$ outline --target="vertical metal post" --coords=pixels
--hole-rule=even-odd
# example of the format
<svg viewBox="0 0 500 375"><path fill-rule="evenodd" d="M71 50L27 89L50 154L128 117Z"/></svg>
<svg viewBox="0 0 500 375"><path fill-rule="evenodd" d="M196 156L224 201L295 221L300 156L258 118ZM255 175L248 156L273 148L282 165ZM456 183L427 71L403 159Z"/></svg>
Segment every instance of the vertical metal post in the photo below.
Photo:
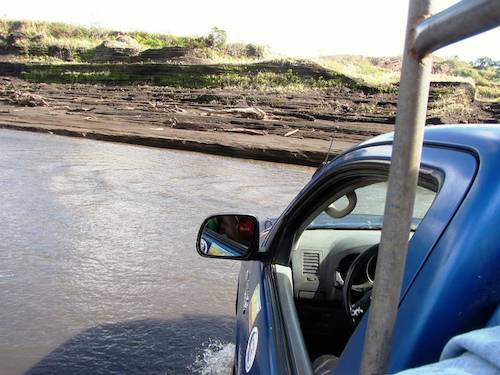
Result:
<svg viewBox="0 0 500 375"><path fill-rule="evenodd" d="M392 156L384 216L384 221L377 263L377 268L361 366L361 374L366 375L386 374L391 347L392 336L398 307L405 263L421 155L432 62L430 56L421 58L412 49L416 27L421 21L430 16L432 0L410 0L399 95Z"/></svg>

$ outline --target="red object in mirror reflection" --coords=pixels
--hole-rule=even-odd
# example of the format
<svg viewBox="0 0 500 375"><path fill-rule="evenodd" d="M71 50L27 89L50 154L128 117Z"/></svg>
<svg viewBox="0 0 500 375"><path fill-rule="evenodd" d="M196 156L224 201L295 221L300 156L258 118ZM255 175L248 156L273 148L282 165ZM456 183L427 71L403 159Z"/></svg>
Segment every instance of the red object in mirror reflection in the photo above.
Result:
<svg viewBox="0 0 500 375"><path fill-rule="evenodd" d="M238 227L238 232L240 236L244 239L252 241L251 240L253 239L254 235L255 226L253 220L249 218L243 218L239 220Z"/></svg>

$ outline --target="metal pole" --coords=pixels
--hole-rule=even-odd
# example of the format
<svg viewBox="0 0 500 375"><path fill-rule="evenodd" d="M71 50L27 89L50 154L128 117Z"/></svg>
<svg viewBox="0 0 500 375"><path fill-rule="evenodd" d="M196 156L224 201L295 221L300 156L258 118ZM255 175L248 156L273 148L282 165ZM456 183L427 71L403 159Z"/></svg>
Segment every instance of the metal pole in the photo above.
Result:
<svg viewBox="0 0 500 375"><path fill-rule="evenodd" d="M378 256L376 273L361 366L361 374L366 375L385 374L387 369L394 326L398 307L409 238L411 221L420 162L430 81L430 77L432 62L430 57L419 59L412 49L416 27L421 21L430 16L432 0L410 0L398 104L392 155L380 248Z"/></svg>
<svg viewBox="0 0 500 375"><path fill-rule="evenodd" d="M458 41L488 30L500 25L500 1L496 0L462 0L462 1L422 22L416 28L415 37L413 49L418 56L424 56L440 48Z"/></svg>

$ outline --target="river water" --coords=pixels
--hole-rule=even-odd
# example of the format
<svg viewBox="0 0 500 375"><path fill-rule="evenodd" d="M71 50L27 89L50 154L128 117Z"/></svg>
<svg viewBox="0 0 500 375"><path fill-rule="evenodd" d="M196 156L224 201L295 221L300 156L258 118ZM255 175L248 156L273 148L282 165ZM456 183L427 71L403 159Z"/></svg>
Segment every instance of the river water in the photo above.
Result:
<svg viewBox="0 0 500 375"><path fill-rule="evenodd" d="M39 134L0 130L0 374L144 374L226 373L232 357L234 299L239 264L235 262L203 259L194 250L195 237L201 221L211 212L251 212L262 218L277 216L311 176L313 169L271 163L257 162L172 150L164 150Z"/></svg>

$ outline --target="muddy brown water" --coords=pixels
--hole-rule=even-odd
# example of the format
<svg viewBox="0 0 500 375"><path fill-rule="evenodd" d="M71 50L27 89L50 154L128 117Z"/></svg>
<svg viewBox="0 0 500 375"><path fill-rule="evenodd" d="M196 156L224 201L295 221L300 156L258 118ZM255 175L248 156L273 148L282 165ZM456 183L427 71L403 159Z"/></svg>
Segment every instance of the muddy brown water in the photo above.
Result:
<svg viewBox="0 0 500 375"><path fill-rule="evenodd" d="M0 374L143 374L220 373L230 362L233 338L235 289L239 263L202 259L195 253L194 244L198 226L208 214L221 211L252 212L263 218L277 216L311 176L313 169L273 163L254 162L187 152L156 149L0 129Z"/></svg>

